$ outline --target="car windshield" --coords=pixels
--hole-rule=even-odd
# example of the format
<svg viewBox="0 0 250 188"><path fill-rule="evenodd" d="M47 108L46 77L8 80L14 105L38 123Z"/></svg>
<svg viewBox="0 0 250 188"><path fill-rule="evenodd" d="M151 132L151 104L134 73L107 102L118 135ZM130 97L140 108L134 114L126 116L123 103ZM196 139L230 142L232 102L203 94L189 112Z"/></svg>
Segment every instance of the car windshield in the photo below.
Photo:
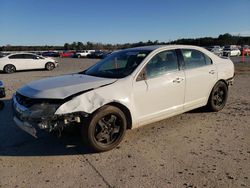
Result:
<svg viewBox="0 0 250 188"><path fill-rule="evenodd" d="M136 68L145 58L151 51L149 50L144 50L132 49L130 50L125 50L117 52L116 52L112 54L106 58L100 61L90 68L83 72L83 74L99 77L110 78L123 78L131 74Z"/></svg>

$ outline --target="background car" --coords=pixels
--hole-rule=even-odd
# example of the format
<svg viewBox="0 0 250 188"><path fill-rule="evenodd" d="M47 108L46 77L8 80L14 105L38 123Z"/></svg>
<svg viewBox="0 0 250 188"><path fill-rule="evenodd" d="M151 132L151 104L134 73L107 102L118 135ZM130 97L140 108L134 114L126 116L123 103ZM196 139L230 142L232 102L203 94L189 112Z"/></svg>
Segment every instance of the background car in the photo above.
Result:
<svg viewBox="0 0 250 188"><path fill-rule="evenodd" d="M60 53L60 57L64 58L67 57L73 57L75 53L76 52L69 51L65 51Z"/></svg>
<svg viewBox="0 0 250 188"><path fill-rule="evenodd" d="M80 52L78 52L74 55L79 58L84 57L86 57L90 54L96 51L94 50L84 50Z"/></svg>
<svg viewBox="0 0 250 188"><path fill-rule="evenodd" d="M51 58L44 57L29 53L14 53L16 54L11 54L0 58L0 70L1 70L7 73L12 73L18 70L22 70L41 69L52 70L56 67L58 66L58 62Z"/></svg>
<svg viewBox="0 0 250 188"><path fill-rule="evenodd" d="M42 56L47 57L60 57L60 53L58 52L52 51L49 51L41 53ZM38 53L37 55L39 55Z"/></svg>
<svg viewBox="0 0 250 188"><path fill-rule="evenodd" d="M226 46L225 47L223 50L223 56L240 56L241 55L241 51L236 47L232 47Z"/></svg>
<svg viewBox="0 0 250 188"><path fill-rule="evenodd" d="M219 46L208 46L210 47L205 47L206 49L210 51L219 56L222 56L223 55L223 51L221 47Z"/></svg>
<svg viewBox="0 0 250 188"><path fill-rule="evenodd" d="M249 56L250 54L250 49L249 45L244 45L243 47L242 45L241 52L245 53L243 54Z"/></svg>
<svg viewBox="0 0 250 188"><path fill-rule="evenodd" d="M101 51L97 51L93 52L86 56L89 58L104 59L102 58L106 57L107 52Z"/></svg>

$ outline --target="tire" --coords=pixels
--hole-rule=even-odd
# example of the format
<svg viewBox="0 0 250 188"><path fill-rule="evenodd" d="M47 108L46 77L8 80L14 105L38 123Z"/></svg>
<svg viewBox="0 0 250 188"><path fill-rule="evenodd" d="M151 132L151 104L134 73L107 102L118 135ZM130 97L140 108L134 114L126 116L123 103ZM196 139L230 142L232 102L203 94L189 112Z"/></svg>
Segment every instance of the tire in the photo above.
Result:
<svg viewBox="0 0 250 188"><path fill-rule="evenodd" d="M79 58L81 58L81 55L76 56Z"/></svg>
<svg viewBox="0 0 250 188"><path fill-rule="evenodd" d="M209 111L217 112L223 109L227 101L228 95L228 88L225 82L220 81L216 83L211 92L208 100L207 107Z"/></svg>
<svg viewBox="0 0 250 188"><path fill-rule="evenodd" d="M15 66L11 64L6 64L8 65L5 65L3 70L5 71L3 72L10 74L10 73L14 73L16 70Z"/></svg>
<svg viewBox="0 0 250 188"><path fill-rule="evenodd" d="M50 62L48 62L47 64L46 62L45 69L49 71L50 71L54 69L55 67L54 63Z"/></svg>
<svg viewBox="0 0 250 188"><path fill-rule="evenodd" d="M101 108L94 113L86 122L87 123L82 126L82 136L84 143L88 145L90 148L96 152L102 152L110 150L116 147L122 140L125 135L127 124L126 118L123 112L118 108L113 106L108 106L108 105Z"/></svg>

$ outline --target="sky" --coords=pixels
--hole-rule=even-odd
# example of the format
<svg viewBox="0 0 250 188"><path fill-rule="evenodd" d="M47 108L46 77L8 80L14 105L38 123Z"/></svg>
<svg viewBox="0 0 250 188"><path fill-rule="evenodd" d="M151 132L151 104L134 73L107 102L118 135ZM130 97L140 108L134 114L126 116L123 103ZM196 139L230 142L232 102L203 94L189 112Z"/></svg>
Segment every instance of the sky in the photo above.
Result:
<svg viewBox="0 0 250 188"><path fill-rule="evenodd" d="M250 0L148 0L52 0L0 0L0 46L9 44L12 45L61 45L75 41L79 41L85 43L88 41L95 42L110 43L114 44L119 43L135 42L152 40L153 41L157 40L162 42L166 42L182 38L213 37L217 37L221 34L228 33L235 35L250 36Z"/></svg>

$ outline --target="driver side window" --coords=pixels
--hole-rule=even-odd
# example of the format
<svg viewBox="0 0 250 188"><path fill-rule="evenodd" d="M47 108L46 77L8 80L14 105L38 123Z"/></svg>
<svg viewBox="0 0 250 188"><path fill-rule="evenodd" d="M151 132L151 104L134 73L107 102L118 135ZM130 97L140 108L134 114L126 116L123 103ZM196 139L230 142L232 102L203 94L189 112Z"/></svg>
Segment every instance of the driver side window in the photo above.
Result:
<svg viewBox="0 0 250 188"><path fill-rule="evenodd" d="M169 51L164 51L157 54L152 58L144 68L142 72L145 74L147 79L154 78L165 74L169 72L177 71L178 69L178 61L177 56L175 50L167 50Z"/></svg>

